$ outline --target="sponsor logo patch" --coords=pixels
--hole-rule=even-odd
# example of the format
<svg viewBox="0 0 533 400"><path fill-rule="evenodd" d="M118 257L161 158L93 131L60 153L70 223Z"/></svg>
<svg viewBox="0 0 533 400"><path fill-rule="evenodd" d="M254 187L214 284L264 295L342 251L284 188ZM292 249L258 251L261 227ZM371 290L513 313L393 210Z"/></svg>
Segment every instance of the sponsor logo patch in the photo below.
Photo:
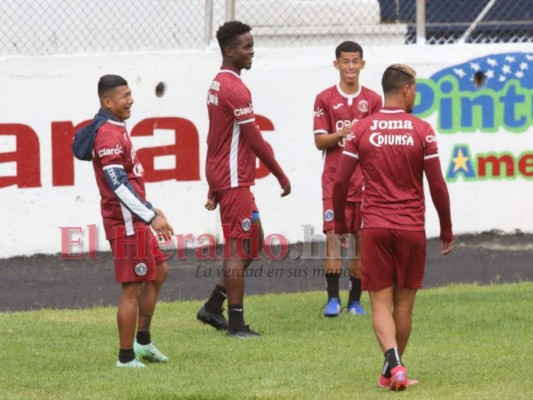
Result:
<svg viewBox="0 0 533 400"><path fill-rule="evenodd" d="M323 114L324 116L324 110L320 108L317 108L315 112L314 110L314 117L318 117L317 118L322 116Z"/></svg>
<svg viewBox="0 0 533 400"><path fill-rule="evenodd" d="M217 94L208 93L207 102L207 104L211 104L218 105L218 98Z"/></svg>
<svg viewBox="0 0 533 400"><path fill-rule="evenodd" d="M386 145L405 146L413 146L414 142L413 138L408 134L399 134L385 135L380 132L376 132L371 134L369 140L372 145L379 147Z"/></svg>
<svg viewBox="0 0 533 400"><path fill-rule="evenodd" d="M98 151L98 156L101 158L105 156L112 155L117 155L122 154L122 146L121 146L117 144L115 148L105 148Z"/></svg>
<svg viewBox="0 0 533 400"><path fill-rule="evenodd" d="M250 107L238 108L234 110L234 115L237 117L244 115L253 113L253 108L251 104L248 106Z"/></svg>
<svg viewBox="0 0 533 400"><path fill-rule="evenodd" d="M326 222L330 222L333 221L334 217L334 211L331 209L327 209L324 213L324 219Z"/></svg>

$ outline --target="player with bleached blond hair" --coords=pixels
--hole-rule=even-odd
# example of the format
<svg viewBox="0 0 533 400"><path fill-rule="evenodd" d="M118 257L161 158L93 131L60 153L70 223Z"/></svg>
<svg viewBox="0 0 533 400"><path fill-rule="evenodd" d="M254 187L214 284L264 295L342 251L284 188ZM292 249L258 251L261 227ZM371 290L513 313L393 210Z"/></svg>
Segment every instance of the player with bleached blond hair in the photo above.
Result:
<svg viewBox="0 0 533 400"><path fill-rule="evenodd" d="M352 129L353 138L346 143L335 180L333 198L335 217L335 233L341 235L349 232L343 213L350 180L355 168L359 165L362 171L365 184L361 211L363 220L362 239L362 287L369 292L374 330L385 359L378 386L400 391L418 381L408 379L407 370L402 360L411 332L413 307L417 290L421 288L424 276L426 255L425 208L423 176L426 175L432 200L438 213L440 224L441 254L445 255L451 252L454 243L448 190L442 174L435 133L428 123L410 114L413 110L416 94L415 72L410 66L395 64L387 67L381 79L386 103L382 110L360 122Z"/></svg>

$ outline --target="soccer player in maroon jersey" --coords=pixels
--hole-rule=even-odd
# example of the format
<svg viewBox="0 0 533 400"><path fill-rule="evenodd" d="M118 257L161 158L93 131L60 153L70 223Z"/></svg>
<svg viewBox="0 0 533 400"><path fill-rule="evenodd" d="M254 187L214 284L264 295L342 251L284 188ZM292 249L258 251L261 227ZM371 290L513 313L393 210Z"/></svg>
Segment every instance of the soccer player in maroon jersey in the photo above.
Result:
<svg viewBox="0 0 533 400"><path fill-rule="evenodd" d="M168 271L165 259L150 228L168 240L173 234L173 230L163 212L155 208L146 200L143 168L134 150L125 122L130 116L133 99L127 81L122 77L115 75L103 75L98 82L98 91L101 107L91 123L76 133L72 151L78 159L92 160L97 184L101 195L101 210L106 236L111 245L115 267L115 278L117 283L121 283L122 289L117 312L117 321L120 345L117 367L145 367L134 355L154 362L167 362L168 358L159 351L151 341L150 327L159 291L167 276Z"/></svg>
<svg viewBox="0 0 533 400"><path fill-rule="evenodd" d="M254 44L250 26L238 21L230 21L219 27L216 35L223 57L221 69L214 79L208 92L207 101L210 124L207 141L206 176L209 186L208 198L205 207L209 210L213 210L219 205L225 241L230 244L231 254L230 258L224 260L222 276L207 301L197 314L197 319L218 329L227 329L227 335L242 338L260 335L245 324L243 303L244 293L244 272L260 249L263 241L263 233L259 212L249 186L255 185L256 156L257 156L278 180L282 190L282 197L287 196L291 190L290 183L265 142L256 124L250 92L241 79L241 70L251 68L254 51ZM222 306L227 296L229 321L224 317Z"/></svg>
<svg viewBox="0 0 533 400"><path fill-rule="evenodd" d="M326 235L326 256L324 263L328 300L323 314L328 317L335 317L340 314L341 304L339 294L339 283L342 267L339 249L335 245L333 238L334 226L334 216L332 200L332 188L346 138L350 135L350 128L360 120L378 111L382 105L381 97L373 91L359 84L359 76L365 65L362 46L352 41L345 41L336 48L333 65L339 72L340 82L317 95L314 107L314 131L315 145L323 154L322 190L323 208L323 231ZM351 178L349 192L344 211L355 242L355 251L350 260L350 280L347 313L355 315L364 315L365 311L360 303L361 291L361 267L359 237L361 221L360 212L362 188L362 175L358 167Z"/></svg>
<svg viewBox="0 0 533 400"><path fill-rule="evenodd" d="M362 239L362 288L369 291L374 331L385 357L384 365L377 385L399 391L418 381L408 379L406 369L401 360L409 339L412 323L412 312L417 290L421 288L425 269L426 246L425 227L425 208L423 184L424 172L428 181L431 196L439 217L440 224L441 254L451 253L454 244L448 190L442 174L435 133L429 124L411 115L416 95L415 71L407 65L393 64L385 70L382 80L386 106L379 112L358 123L352 130L353 137L345 146L333 189L335 220L335 233L341 235L350 231L342 214L352 174L357 165L361 167L365 184L361 211L363 220Z"/></svg>

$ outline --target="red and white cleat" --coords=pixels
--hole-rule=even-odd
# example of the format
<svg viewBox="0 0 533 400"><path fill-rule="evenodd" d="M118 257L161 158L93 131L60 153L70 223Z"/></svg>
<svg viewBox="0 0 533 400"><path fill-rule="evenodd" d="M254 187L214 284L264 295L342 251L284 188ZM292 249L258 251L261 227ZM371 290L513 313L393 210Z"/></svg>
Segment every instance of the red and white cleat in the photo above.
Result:
<svg viewBox="0 0 533 400"><path fill-rule="evenodd" d="M391 371L392 375L391 378L386 378L385 376L381 375L377 382L376 386L382 388L386 388L390 390L399 391L405 390L409 385L415 385L419 384L419 381L414 379L407 379L407 372L405 367L401 366L397 366Z"/></svg>

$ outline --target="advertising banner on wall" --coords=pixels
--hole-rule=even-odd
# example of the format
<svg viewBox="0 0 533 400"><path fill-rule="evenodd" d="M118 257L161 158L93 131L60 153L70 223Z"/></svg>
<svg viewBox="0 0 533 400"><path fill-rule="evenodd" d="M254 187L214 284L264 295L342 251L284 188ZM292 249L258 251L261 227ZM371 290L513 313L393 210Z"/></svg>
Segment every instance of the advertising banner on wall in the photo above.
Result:
<svg viewBox="0 0 533 400"><path fill-rule="evenodd" d="M82 256L109 249L102 227L99 198L91 163L75 160L70 149L74 132L92 119L99 106L96 87L99 76L109 73L119 74L127 79L135 101L127 125L145 174L148 200L165 212L177 232L173 242L181 247L201 245L210 240L221 241L221 231L218 211L206 211L204 206L208 189L204 173L207 127L207 91L220 65L221 58L217 49L203 52L0 58L0 85L2 89L0 127L0 201L4 217L0 237L0 258L41 253L58 254L67 250ZM398 62L410 64L417 72L417 101L414 113L432 124L437 134L441 164L450 192L455 233L474 233L492 229L533 231L533 123L533 45L515 45L415 46L365 48L366 66L361 75L361 83L379 93L381 76L387 65ZM256 171L257 181L253 189L266 233L276 240L303 242L322 240L321 153L314 145L312 122L314 98L320 91L338 82L338 73L333 67L335 43L331 48L307 49L256 49L253 68L242 73L243 82L251 89L256 122L291 181L293 193L282 200L278 182L258 160ZM438 220L428 195L426 231L429 238L439 235Z"/></svg>

